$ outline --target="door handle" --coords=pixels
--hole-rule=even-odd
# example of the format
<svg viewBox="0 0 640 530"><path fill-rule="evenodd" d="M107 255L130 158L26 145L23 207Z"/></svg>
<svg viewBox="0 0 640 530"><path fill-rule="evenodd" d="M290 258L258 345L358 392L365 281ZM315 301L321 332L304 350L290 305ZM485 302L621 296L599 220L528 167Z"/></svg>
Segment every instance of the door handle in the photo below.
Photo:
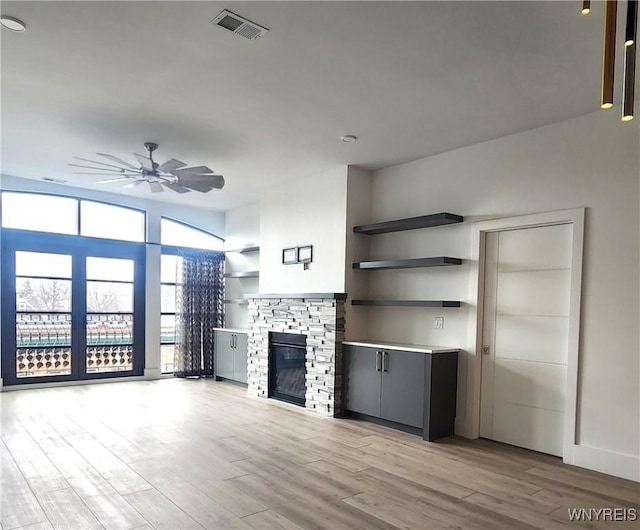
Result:
<svg viewBox="0 0 640 530"><path fill-rule="evenodd" d="M384 351L382 353L382 370L383 372L387 372L387 364L388 352Z"/></svg>
<svg viewBox="0 0 640 530"><path fill-rule="evenodd" d="M237 335L235 334L233 334L233 348L235 349L237 346Z"/></svg>
<svg viewBox="0 0 640 530"><path fill-rule="evenodd" d="M376 351L376 371L380 372L381 371L382 359L382 352L380 351Z"/></svg>
<svg viewBox="0 0 640 530"><path fill-rule="evenodd" d="M229 339L230 337L230 348L233 348L233 334L230 334Z"/></svg>

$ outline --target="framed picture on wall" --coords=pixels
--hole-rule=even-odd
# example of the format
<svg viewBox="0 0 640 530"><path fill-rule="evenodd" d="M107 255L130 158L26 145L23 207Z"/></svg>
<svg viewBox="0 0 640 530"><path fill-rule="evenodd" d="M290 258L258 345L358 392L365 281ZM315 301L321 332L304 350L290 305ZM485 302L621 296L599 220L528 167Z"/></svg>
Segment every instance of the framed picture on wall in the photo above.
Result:
<svg viewBox="0 0 640 530"><path fill-rule="evenodd" d="M294 264L298 263L298 247L289 248L283 249L282 254L282 264Z"/></svg>
<svg viewBox="0 0 640 530"><path fill-rule="evenodd" d="M308 263L312 262L312 252L313 246L309 245L310 246L298 247L298 263Z"/></svg>

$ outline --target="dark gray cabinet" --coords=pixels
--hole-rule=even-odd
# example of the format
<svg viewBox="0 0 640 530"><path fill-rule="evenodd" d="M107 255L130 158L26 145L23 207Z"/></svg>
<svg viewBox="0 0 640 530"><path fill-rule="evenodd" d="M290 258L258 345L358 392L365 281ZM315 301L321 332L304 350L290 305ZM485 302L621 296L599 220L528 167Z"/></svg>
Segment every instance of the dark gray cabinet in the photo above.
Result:
<svg viewBox="0 0 640 530"><path fill-rule="evenodd" d="M216 330L215 335L214 357L215 373L216 377L237 381L243 383L247 383L247 334L223 330Z"/></svg>
<svg viewBox="0 0 640 530"><path fill-rule="evenodd" d="M416 427L423 427L424 396L424 372L425 354L412 352L387 350L382 350L381 391L381 410L380 417L387 420Z"/></svg>
<svg viewBox="0 0 640 530"><path fill-rule="evenodd" d="M347 414L363 415L367 419L378 420L399 428L407 427L410 432L421 433L424 439L431 441L454 433L455 408L456 402L457 352L437 353L425 353L394 349L345 344L343 348L344 356L344 407Z"/></svg>
<svg viewBox="0 0 640 530"><path fill-rule="evenodd" d="M385 350L360 346L345 346L346 406L348 410L398 423L420 428L423 423L424 367L424 354L401 351Z"/></svg>

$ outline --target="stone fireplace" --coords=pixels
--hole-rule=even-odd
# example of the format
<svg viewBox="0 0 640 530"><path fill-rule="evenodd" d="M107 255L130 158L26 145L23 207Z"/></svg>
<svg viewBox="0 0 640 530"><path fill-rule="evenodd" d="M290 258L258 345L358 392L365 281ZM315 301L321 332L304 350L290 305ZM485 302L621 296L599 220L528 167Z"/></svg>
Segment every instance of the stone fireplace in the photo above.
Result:
<svg viewBox="0 0 640 530"><path fill-rule="evenodd" d="M269 397L269 353L270 333L282 333L306 336L306 349L305 362L306 368L304 406L308 409L329 416L339 416L342 411L342 343L344 339L346 293L301 293L299 294L257 294L247 295L249 302L247 381L249 394L265 398Z"/></svg>

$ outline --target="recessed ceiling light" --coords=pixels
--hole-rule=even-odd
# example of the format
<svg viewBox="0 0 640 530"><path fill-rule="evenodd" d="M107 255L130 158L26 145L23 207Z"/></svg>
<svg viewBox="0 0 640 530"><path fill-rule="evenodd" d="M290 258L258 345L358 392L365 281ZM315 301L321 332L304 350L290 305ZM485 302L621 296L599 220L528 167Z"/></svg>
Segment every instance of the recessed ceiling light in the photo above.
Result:
<svg viewBox="0 0 640 530"><path fill-rule="evenodd" d="M341 138L342 142L348 143L352 143L357 141L357 136L353 135L343 135Z"/></svg>
<svg viewBox="0 0 640 530"><path fill-rule="evenodd" d="M0 24L2 27L12 31L19 32L24 32L26 29L26 24L20 20L14 17L5 15L0 15Z"/></svg>

